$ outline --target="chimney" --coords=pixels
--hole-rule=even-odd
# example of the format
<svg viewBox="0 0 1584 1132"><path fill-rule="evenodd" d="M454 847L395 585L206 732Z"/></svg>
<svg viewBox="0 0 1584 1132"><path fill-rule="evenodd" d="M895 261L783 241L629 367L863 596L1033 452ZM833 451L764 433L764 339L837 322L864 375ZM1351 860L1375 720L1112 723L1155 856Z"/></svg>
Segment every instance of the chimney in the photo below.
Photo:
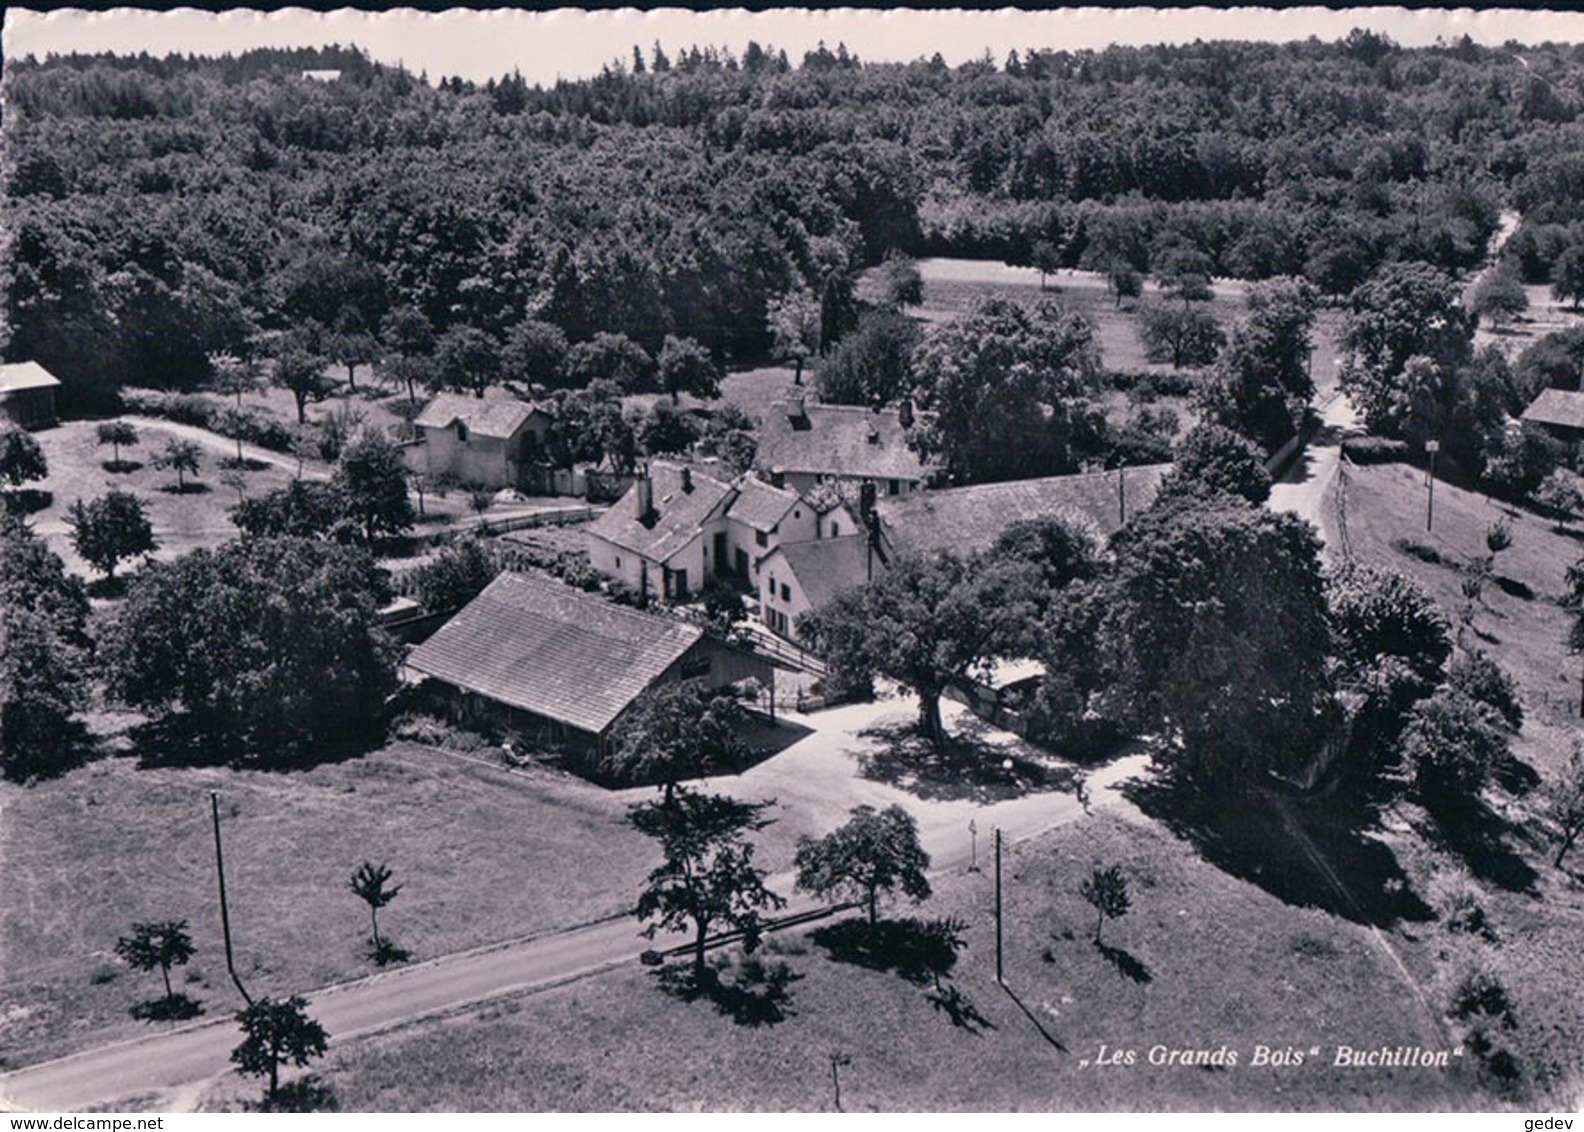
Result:
<svg viewBox="0 0 1584 1132"><path fill-rule="evenodd" d="M874 510L877 498L877 489L874 482L866 480L860 486L860 517L866 526L870 525L870 516Z"/></svg>
<svg viewBox="0 0 1584 1132"><path fill-rule="evenodd" d="M898 419L900 426L904 429L910 429L914 423L914 407L911 398L904 397L898 405Z"/></svg>
<svg viewBox="0 0 1584 1132"><path fill-rule="evenodd" d="M635 481L634 488L636 495L636 517L641 522L646 522L653 511L653 505L652 482L646 468L640 472Z"/></svg>
<svg viewBox="0 0 1584 1132"><path fill-rule="evenodd" d="M681 488L683 492L691 494L694 489L691 467L683 467L681 470Z"/></svg>
<svg viewBox="0 0 1584 1132"><path fill-rule="evenodd" d="M806 416L804 395L800 392L795 392L789 398L787 404L787 414L790 420L797 421L802 419Z"/></svg>

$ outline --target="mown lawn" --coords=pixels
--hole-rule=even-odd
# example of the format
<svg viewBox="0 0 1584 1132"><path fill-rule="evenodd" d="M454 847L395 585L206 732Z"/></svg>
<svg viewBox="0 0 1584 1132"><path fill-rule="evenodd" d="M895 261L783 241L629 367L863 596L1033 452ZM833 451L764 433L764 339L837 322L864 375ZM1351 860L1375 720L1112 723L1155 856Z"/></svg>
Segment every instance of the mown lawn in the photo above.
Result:
<svg viewBox="0 0 1584 1132"><path fill-rule="evenodd" d="M510 775L400 743L367 757L291 773L203 769L140 769L128 758L106 760L27 788L0 785L0 1058L12 1066L77 1046L143 1032L126 1008L158 991L159 977L132 972L113 959L113 945L135 920L186 918L198 955L173 981L214 1013L234 1008L236 996L225 970L215 886L209 790L220 794L233 932L240 972L253 993L299 992L373 971L363 952L368 930L368 909L348 891L347 878L364 859L388 863L403 891L381 915L381 927L418 959L615 915L627 908L650 864L650 846L624 824L625 807L594 787L547 772Z"/></svg>
<svg viewBox="0 0 1584 1132"><path fill-rule="evenodd" d="M1010 849L1005 865L1007 978L1016 1000L996 985L990 873L945 877L921 914L962 916L969 945L937 994L931 984L835 960L808 937L777 939L770 949L796 972L781 1022L738 1025L705 1001L681 1002L660 991L654 975L636 967L487 1008L461 1018L354 1044L332 1054L322 1073L344 1108L384 1110L657 1109L830 1109L832 1054L851 1059L840 1070L843 1104L848 1110L966 1109L1478 1109L1491 1104L1460 1059L1451 1070L1337 1069L1330 1065L1334 1045L1441 1044L1439 1025L1425 1015L1365 928L1315 909L1293 906L1200 860L1183 842L1149 823L1099 815ZM1106 928L1107 953L1092 943L1093 911L1077 895L1079 879L1096 862L1121 863L1132 883L1134 911ZM1239 1066L1220 1069L1149 1065L1150 1048L1217 1050L1237 1050ZM1305 1053L1305 1065L1278 1069L1249 1064L1258 1045ZM1132 1067L1090 1065L1102 1046L1138 1051Z"/></svg>

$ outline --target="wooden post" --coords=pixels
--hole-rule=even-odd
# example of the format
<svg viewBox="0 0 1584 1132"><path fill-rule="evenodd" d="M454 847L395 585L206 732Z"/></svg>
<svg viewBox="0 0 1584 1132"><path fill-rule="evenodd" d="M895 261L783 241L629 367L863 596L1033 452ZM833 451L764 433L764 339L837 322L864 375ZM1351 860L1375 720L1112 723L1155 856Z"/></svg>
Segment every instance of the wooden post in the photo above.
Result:
<svg viewBox="0 0 1584 1132"><path fill-rule="evenodd" d="M1004 986L1003 943L1002 865L1002 833L998 826L994 831L995 847L995 902L996 924L996 975L998 983Z"/></svg>

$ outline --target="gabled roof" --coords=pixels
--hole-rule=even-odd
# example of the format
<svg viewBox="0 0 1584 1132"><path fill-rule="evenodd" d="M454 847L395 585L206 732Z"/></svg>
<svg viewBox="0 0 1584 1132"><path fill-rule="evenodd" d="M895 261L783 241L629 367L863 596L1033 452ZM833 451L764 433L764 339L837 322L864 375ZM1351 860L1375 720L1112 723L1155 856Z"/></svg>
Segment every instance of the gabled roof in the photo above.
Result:
<svg viewBox="0 0 1584 1132"><path fill-rule="evenodd" d="M821 608L844 589L863 584L869 578L867 540L863 535L849 535L840 537L784 544L760 561L779 555L785 560L813 608ZM884 565L878 552L873 563L876 576L883 571Z"/></svg>
<svg viewBox="0 0 1584 1132"><path fill-rule="evenodd" d="M650 470L654 516L650 523L644 523L638 509L639 484L635 485L586 529L590 535L654 561L663 563L694 540L705 524L735 492L731 485L691 470L692 491L684 490L683 468L655 461Z"/></svg>
<svg viewBox="0 0 1584 1132"><path fill-rule="evenodd" d="M594 734L600 734L669 667L682 657L704 634L696 627L627 609L553 581L508 573L501 575L408 657L408 665L416 671L463 689Z"/></svg>
<svg viewBox="0 0 1584 1132"><path fill-rule="evenodd" d="M736 484L738 493L728 509L729 517L743 523L753 529L768 532L773 530L800 501L798 494L789 490L777 488L749 475Z"/></svg>
<svg viewBox="0 0 1584 1132"><path fill-rule="evenodd" d="M532 402L521 400L503 391L489 390L484 397L448 392L438 393L428 404L414 422L418 427L444 429L460 420L473 432L481 436L507 440L516 434L535 412L542 411Z"/></svg>
<svg viewBox="0 0 1584 1132"><path fill-rule="evenodd" d="M1535 424L1579 430L1584 430L1584 392L1548 388L1539 395L1522 414L1521 420Z"/></svg>
<svg viewBox="0 0 1584 1132"><path fill-rule="evenodd" d="M896 409L873 410L857 406L806 404L797 416L785 404L778 404L767 415L758 431L757 463L773 472L813 474L854 478L925 480L935 469L910 448Z"/></svg>
<svg viewBox="0 0 1584 1132"><path fill-rule="evenodd" d="M28 361L0 365L0 394L36 389L60 387L61 382L37 362Z"/></svg>
<svg viewBox="0 0 1584 1132"><path fill-rule="evenodd" d="M895 548L916 551L951 549L966 553L985 551L1013 522L1060 515L1092 527L1102 535L1113 533L1120 525L1118 472L1109 471L916 492L905 496L882 496L876 503L887 541ZM1127 511L1131 515L1151 504L1158 492L1161 479L1171 464L1127 467L1124 486Z"/></svg>

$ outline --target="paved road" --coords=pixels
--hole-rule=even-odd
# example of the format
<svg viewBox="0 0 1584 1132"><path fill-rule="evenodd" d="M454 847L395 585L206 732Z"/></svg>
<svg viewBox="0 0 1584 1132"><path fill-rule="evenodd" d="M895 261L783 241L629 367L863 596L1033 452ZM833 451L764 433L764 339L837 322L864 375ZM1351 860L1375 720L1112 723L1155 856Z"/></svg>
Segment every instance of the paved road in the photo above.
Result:
<svg viewBox="0 0 1584 1132"><path fill-rule="evenodd" d="M636 921L624 918L442 957L310 993L310 1012L329 1032L333 1044L499 997L554 985L634 961L651 943L639 936ZM238 1037L233 1020L224 1017L82 1052L0 1076L0 1107L50 1112L77 1111L130 1097L168 1096L229 1072L228 1056ZM898 702L859 706L828 714L832 732L819 732L739 779L718 779L711 785L756 798L782 787L782 799L815 809L823 820L862 800L881 805L910 797L895 788L851 779L850 772L820 774L820 763L835 758L840 731L867 722L868 714L896 713ZM981 832L979 854L988 852L990 828L999 825L1008 841L1023 840L1083 817L1086 805L1067 793L1032 793L984 807L966 802L909 806L921 819L921 837L939 874L966 868L973 847L965 829L974 814ZM1125 761L1090 782L1092 792L1137 769ZM841 798L823 799L817 786L824 776L849 788ZM821 906L808 898L791 899L783 914L792 916ZM780 873L767 881L774 891L791 895L794 878ZM955 719L959 705L947 704L948 716ZM659 947L684 938L660 937Z"/></svg>

